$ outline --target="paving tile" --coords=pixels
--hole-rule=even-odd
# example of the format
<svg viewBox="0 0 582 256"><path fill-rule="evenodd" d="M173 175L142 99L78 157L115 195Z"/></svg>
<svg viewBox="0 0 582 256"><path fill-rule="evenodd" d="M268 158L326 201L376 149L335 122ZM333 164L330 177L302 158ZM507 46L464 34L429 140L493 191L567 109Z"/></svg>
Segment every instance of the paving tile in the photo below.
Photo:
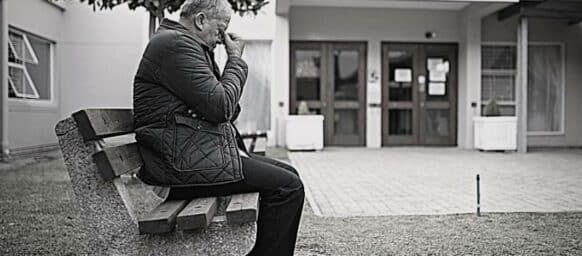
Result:
<svg viewBox="0 0 582 256"><path fill-rule="evenodd" d="M319 152L289 152L289 159L300 173L306 187L307 199L316 214L326 216L368 216L467 213L476 212L476 173L481 176L481 212L539 212L578 211L582 210L582 172L582 150L563 150L532 152L527 154L507 153L491 153L453 148L432 148L410 147L373 149L328 147Z"/></svg>

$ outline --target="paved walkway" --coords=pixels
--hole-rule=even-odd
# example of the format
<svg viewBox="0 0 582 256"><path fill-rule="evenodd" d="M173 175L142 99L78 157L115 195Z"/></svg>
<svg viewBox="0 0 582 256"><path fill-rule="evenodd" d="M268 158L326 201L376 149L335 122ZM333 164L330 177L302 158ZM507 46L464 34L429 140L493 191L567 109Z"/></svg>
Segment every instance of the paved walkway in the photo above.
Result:
<svg viewBox="0 0 582 256"><path fill-rule="evenodd" d="M323 152L289 152L289 158L299 171L305 183L308 202L317 215L326 216L371 216L394 215L419 215L465 213L476 212L476 173L481 175L481 209L485 212L537 212L582 211L582 150L560 150L532 152L527 154L507 153L484 153L476 151L453 148L437 148L407 147L372 149L360 148L341 148L327 147Z"/></svg>

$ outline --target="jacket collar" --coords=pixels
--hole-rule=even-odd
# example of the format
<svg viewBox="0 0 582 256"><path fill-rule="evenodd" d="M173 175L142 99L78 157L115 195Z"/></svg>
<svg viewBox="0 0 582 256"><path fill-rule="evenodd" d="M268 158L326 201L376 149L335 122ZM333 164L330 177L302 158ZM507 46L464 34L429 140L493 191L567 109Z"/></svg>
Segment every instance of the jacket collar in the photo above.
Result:
<svg viewBox="0 0 582 256"><path fill-rule="evenodd" d="M164 18L160 24L160 30L173 30L182 33L192 39L196 42L202 46L207 55L207 60L211 63L213 72L216 77L220 79L220 72L218 67L214 59L214 53L207 44L198 38L191 35L190 31L184 26L180 23L166 18Z"/></svg>
<svg viewBox="0 0 582 256"><path fill-rule="evenodd" d="M161 21L160 25L160 29L164 29L173 30L180 32L191 38L198 43L203 46L203 47L206 51L210 51L210 47L204 42L200 39L196 37L192 36L191 32L183 25L178 22L165 18Z"/></svg>

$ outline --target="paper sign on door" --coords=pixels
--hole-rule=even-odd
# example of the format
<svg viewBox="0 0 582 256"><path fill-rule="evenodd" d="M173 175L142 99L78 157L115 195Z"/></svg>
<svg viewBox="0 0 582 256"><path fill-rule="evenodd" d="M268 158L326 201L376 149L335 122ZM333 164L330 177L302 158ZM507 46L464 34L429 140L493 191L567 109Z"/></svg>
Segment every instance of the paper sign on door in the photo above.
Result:
<svg viewBox="0 0 582 256"><path fill-rule="evenodd" d="M428 94L431 95L438 95L436 96L442 95L440 96L445 95L446 91L446 87L445 83L439 82L429 82Z"/></svg>
<svg viewBox="0 0 582 256"><path fill-rule="evenodd" d="M450 65L449 62L441 58L428 58L427 61L427 68L429 72L429 81L446 82L446 76L450 69Z"/></svg>
<svg viewBox="0 0 582 256"><path fill-rule="evenodd" d="M395 69L394 74L394 78L395 82L412 82L412 70L410 69Z"/></svg>
<svg viewBox="0 0 582 256"><path fill-rule="evenodd" d="M446 77L447 73L443 71L429 71L429 80L432 81L442 82L446 82Z"/></svg>

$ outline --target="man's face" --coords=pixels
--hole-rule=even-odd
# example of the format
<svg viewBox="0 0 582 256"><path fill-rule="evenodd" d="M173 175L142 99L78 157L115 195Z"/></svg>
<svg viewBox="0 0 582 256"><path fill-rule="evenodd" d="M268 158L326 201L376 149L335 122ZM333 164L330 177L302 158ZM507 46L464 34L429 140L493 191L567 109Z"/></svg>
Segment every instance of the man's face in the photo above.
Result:
<svg viewBox="0 0 582 256"><path fill-rule="evenodd" d="M208 17L206 25L200 33L200 36L204 41L211 49L215 48L217 44L224 42L222 37L223 33L228 27L230 20L230 15L222 15L215 17Z"/></svg>

